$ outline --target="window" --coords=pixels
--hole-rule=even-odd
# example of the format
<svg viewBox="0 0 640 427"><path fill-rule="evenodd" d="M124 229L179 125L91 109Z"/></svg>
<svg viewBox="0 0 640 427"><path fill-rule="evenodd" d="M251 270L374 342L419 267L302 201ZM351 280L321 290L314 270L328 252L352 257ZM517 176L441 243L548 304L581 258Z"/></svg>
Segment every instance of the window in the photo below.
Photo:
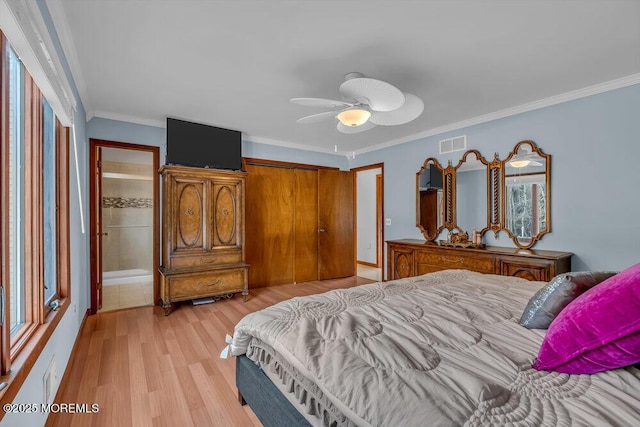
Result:
<svg viewBox="0 0 640 427"><path fill-rule="evenodd" d="M68 129L62 127L53 110L4 36L0 33L1 60L0 65L0 311L0 354L1 382L8 382L9 386L0 392L2 402L12 398L26 376L23 370L29 371L69 304L69 252L68 197Z"/></svg>
<svg viewBox="0 0 640 427"><path fill-rule="evenodd" d="M9 231L9 287L10 301L9 310L10 318L10 333L13 338L26 323L26 297L24 283L24 266L22 248L24 237L22 230L22 217L24 210L23 187L24 183L23 166L24 154L23 150L24 110L24 92L22 67L13 50L9 48L6 52L8 61L9 87L9 108L8 117L9 139L8 143L9 153L9 207L8 211Z"/></svg>
<svg viewBox="0 0 640 427"><path fill-rule="evenodd" d="M42 102L43 106L43 184L44 182L43 195L44 200L43 207L44 249L44 304L49 305L57 294L56 253L56 234L57 224L56 211L57 207L56 196L56 131L55 114L47 101L43 98Z"/></svg>

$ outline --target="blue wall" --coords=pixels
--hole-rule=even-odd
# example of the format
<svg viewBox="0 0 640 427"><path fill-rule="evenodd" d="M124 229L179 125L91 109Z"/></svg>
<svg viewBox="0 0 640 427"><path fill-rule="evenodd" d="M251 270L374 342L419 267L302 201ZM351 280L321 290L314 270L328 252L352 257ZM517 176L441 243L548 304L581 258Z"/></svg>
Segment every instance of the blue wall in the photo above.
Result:
<svg viewBox="0 0 640 427"><path fill-rule="evenodd" d="M415 225L415 174L427 157L435 157L444 165L449 159L456 164L463 152L438 155L438 140L466 133L469 149L476 148L490 161L496 151L503 160L518 141L530 139L552 157L551 177L552 229L534 248L574 252L572 264L574 270L623 269L640 261L640 136L640 84L604 93L481 124L357 156L349 166L354 167L381 162L385 162L385 218L392 218L392 226L385 226L385 239L422 238ZM489 245L514 246L502 232L496 242L487 234L484 239Z"/></svg>
<svg viewBox="0 0 640 427"><path fill-rule="evenodd" d="M87 124L87 137L91 139L100 139L104 140L160 147L160 164L163 164L166 156L166 129L152 126L143 125L120 121L93 117Z"/></svg>
<svg viewBox="0 0 640 427"><path fill-rule="evenodd" d="M160 147L160 164L164 164L166 156L166 128L143 125L109 119L94 117L87 123L87 133L89 138L154 146ZM251 142L244 140L242 144L242 153L244 157L312 164L324 166L338 167L342 169L348 169L348 162L345 156L322 153Z"/></svg>

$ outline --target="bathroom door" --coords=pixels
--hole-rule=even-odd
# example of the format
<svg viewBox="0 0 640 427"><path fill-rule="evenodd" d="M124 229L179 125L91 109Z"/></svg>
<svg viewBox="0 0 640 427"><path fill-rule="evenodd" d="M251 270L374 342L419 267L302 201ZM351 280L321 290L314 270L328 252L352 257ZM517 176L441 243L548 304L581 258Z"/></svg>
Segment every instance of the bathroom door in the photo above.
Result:
<svg viewBox="0 0 640 427"><path fill-rule="evenodd" d="M102 239L103 235L102 212L102 147L95 145L91 151L92 162L94 173L92 177L92 185L95 196L92 201L94 205L92 212L94 217L90 222L96 227L92 227L92 232L95 233L93 241L94 241L92 253L91 265L93 266L91 273L91 282L94 286L96 296L94 300L96 305L95 311L102 309Z"/></svg>

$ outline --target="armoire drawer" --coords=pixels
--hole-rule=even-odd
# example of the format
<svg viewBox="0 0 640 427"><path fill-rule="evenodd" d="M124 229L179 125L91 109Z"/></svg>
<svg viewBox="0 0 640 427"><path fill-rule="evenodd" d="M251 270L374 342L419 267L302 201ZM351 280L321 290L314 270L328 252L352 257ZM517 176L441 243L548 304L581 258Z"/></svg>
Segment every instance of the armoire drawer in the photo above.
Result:
<svg viewBox="0 0 640 427"><path fill-rule="evenodd" d="M495 269L495 264L494 257L490 255L486 256L475 254L471 255L455 251L448 250L446 253L438 251L429 252L423 251L418 251L417 261L418 265L425 264L433 266L438 266L440 270L447 269L465 269L485 273L494 273ZM431 269L418 267L418 274L421 270L426 272L437 271ZM430 271L424 271L428 269Z"/></svg>
<svg viewBox="0 0 640 427"><path fill-rule="evenodd" d="M212 267L217 265L230 264L242 262L242 248L234 248L229 250L184 250L170 254L170 258L167 264L172 269L196 268L200 268L209 266Z"/></svg>
<svg viewBox="0 0 640 427"><path fill-rule="evenodd" d="M247 268L241 267L242 268L228 269L217 271L210 271L195 273L178 274L166 276L166 291L171 301L176 301L243 291L247 283Z"/></svg>

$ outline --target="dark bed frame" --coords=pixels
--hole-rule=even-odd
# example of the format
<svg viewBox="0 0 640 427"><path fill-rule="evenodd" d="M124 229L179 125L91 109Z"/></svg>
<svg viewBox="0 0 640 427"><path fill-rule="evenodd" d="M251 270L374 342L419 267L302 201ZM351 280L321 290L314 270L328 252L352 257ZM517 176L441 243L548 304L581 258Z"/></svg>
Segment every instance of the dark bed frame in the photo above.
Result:
<svg viewBox="0 0 640 427"><path fill-rule="evenodd" d="M259 367L244 355L236 357L236 384L238 391L238 397L241 404L248 404L265 427L282 427L301 426L310 427L309 423L304 417L284 396Z"/></svg>

